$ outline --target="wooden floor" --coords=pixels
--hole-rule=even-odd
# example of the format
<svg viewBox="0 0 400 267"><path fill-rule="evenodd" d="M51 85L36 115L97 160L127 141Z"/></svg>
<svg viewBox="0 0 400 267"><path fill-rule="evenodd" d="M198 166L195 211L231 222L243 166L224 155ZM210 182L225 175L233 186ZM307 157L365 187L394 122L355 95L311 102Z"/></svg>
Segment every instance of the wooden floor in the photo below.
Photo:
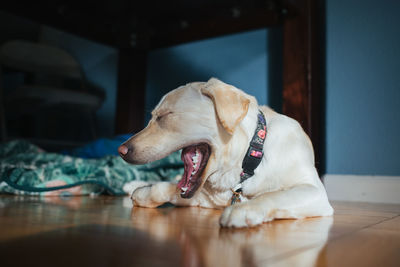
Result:
<svg viewBox="0 0 400 267"><path fill-rule="evenodd" d="M314 218L301 220L277 220L252 229L221 229L217 223L221 211L208 209L167 207L155 209L132 208L129 198L103 197L78 197L62 200L57 197L42 199L28 197L0 196L0 266L171 266L315 266L400 266L400 205L355 203L333 203L336 213L333 217Z"/></svg>

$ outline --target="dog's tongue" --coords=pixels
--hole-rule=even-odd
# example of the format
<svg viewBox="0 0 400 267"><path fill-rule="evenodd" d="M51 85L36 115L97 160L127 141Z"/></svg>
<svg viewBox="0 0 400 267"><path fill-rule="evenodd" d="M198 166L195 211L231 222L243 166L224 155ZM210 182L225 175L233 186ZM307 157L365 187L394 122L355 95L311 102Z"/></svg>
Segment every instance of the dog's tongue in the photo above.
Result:
<svg viewBox="0 0 400 267"><path fill-rule="evenodd" d="M191 193L193 185L196 182L197 172L199 169L203 156L199 149L196 148L196 146L191 146L183 149L182 151L181 158L184 163L184 173L180 181L177 186L181 191L181 196L188 196L192 195Z"/></svg>

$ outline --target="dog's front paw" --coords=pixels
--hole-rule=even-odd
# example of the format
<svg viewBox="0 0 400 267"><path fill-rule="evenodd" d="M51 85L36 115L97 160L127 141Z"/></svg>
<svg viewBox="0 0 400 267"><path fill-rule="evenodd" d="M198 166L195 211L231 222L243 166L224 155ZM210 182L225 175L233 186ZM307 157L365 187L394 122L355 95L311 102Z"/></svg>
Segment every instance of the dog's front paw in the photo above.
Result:
<svg viewBox="0 0 400 267"><path fill-rule="evenodd" d="M138 188L132 193L131 198L133 202L134 206L146 207L153 208L161 205L165 203L170 201L171 196L175 191L175 185L165 182L160 182L155 184L143 186Z"/></svg>
<svg viewBox="0 0 400 267"><path fill-rule="evenodd" d="M145 207L152 208L156 207L161 204L152 200L152 197L153 185L147 185L145 186L137 188L133 193L132 192L131 198L133 202L134 206Z"/></svg>
<svg viewBox="0 0 400 267"><path fill-rule="evenodd" d="M265 212L261 209L253 205L249 205L245 203L239 203L234 205L227 207L223 212L220 218L220 225L224 227L234 227L238 228L243 227L252 227L261 224L265 221L267 221L265 217Z"/></svg>
<svg viewBox="0 0 400 267"><path fill-rule="evenodd" d="M133 192L138 188L143 187L149 185L150 185L150 183L145 181L136 180L134 181L129 182L123 185L123 191L132 196Z"/></svg>

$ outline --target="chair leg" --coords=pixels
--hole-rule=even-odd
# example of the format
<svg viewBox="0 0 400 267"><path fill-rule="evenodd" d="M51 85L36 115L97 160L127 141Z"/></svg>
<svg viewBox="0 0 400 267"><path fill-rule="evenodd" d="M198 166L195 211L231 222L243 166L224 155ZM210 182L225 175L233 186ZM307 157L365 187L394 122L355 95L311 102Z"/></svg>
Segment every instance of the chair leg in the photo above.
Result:
<svg viewBox="0 0 400 267"><path fill-rule="evenodd" d="M0 68L0 142L5 142L7 139L6 118L5 113L5 104L3 90L2 71L1 66Z"/></svg>
<svg viewBox="0 0 400 267"><path fill-rule="evenodd" d="M96 115L95 111L91 111L89 114L90 118L89 117L90 121L90 128L91 134L94 140L95 139L97 138L97 132L96 128L97 130L96 123Z"/></svg>
<svg viewBox="0 0 400 267"><path fill-rule="evenodd" d="M1 142L5 142L7 139L6 121L4 110L4 103L1 99L0 108L0 140Z"/></svg>

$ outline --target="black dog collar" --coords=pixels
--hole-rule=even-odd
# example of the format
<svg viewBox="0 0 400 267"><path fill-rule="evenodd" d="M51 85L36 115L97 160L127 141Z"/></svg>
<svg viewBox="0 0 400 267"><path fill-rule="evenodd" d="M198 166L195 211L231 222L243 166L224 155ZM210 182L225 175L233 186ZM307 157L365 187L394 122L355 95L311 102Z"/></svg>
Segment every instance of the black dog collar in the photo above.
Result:
<svg viewBox="0 0 400 267"><path fill-rule="evenodd" d="M257 168L261 161L263 156L263 147L266 135L267 130L266 129L266 123L265 116L260 109L257 118L258 116L257 126L254 134L251 141L248 149L242 163L242 172L240 176L240 183L232 190L233 194L231 200L231 206L237 202L241 202L243 200L242 191L242 186L243 182L254 175L254 170Z"/></svg>

